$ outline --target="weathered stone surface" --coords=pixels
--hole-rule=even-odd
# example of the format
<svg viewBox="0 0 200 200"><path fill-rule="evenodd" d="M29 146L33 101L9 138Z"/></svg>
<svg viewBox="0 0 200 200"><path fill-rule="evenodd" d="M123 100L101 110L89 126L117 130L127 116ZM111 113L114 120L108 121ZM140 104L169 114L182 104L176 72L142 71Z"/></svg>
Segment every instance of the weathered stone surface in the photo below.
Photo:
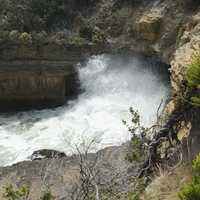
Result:
<svg viewBox="0 0 200 200"><path fill-rule="evenodd" d="M71 157L67 157L46 159L30 161L25 161L21 163L8 167L4 168L0 168L0 199L4 200L2 194L4 190L4 186L8 184L18 185L26 184L30 184L31 188L29 200L37 200L43 192L49 187L52 193L57 199L61 199L70 200L72 193L80 184L80 160L79 156L73 156ZM133 184L133 178L138 169L134 163L130 163L124 159L128 150L128 144L117 147L111 147L100 151L96 154L88 154L87 163L96 166L92 168L97 173L97 177L96 177L99 182L99 188L100 190L108 186L112 187L112 191L116 194L123 192L127 193L127 192L132 190Z"/></svg>
<svg viewBox="0 0 200 200"><path fill-rule="evenodd" d="M162 23L162 14L161 10L157 9L158 10L154 9L156 10L151 10L146 13L142 14L144 15L138 20L133 28L133 31L135 28L136 33L138 38L142 39L147 40L150 42L155 42L158 38L159 40L159 36Z"/></svg>
<svg viewBox="0 0 200 200"><path fill-rule="evenodd" d="M184 79L184 78L187 68L191 62L194 55L199 54L200 50L200 23L196 24L191 27L191 23L187 23L186 26L186 28L181 38L180 39L180 44L179 48L177 48L174 54L174 58L171 62L172 69L171 72L172 86L175 92L178 92L180 88L180 84Z"/></svg>
<svg viewBox="0 0 200 200"><path fill-rule="evenodd" d="M61 105L65 102L67 96L71 95L70 94L69 88L66 88L67 83L71 85L73 84L68 77L69 76L77 79L75 70L73 66L69 66L68 63L63 62L31 61L16 61L14 62L0 62L0 111L18 110L30 108L39 108L52 106Z"/></svg>

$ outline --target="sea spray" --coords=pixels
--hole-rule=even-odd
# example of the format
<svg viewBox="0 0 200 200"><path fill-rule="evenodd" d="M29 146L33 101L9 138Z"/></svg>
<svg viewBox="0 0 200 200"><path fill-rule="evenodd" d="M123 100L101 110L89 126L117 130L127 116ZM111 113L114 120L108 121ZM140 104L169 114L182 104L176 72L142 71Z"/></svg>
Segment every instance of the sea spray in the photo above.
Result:
<svg viewBox="0 0 200 200"><path fill-rule="evenodd" d="M94 140L96 144L92 146L91 151L96 151L107 146L114 145L118 145L130 139L129 133L122 123L123 119L129 119L129 113L128 111L130 106L139 111L142 117L142 121L145 125L149 125L155 120L157 108L162 98L166 99L168 91L168 86L162 78L152 70L153 66L147 62L141 62L140 59L133 57L124 57L104 55L90 57L87 62L76 66L79 73L79 77L81 86L81 91L77 99L69 101L66 105L53 109L47 109L39 111L30 111L12 114L4 114L0 115L0 165L3 166L12 164L26 159L31 155L33 151L41 149L53 149L63 151L70 155L76 151L75 146L83 146Z"/></svg>

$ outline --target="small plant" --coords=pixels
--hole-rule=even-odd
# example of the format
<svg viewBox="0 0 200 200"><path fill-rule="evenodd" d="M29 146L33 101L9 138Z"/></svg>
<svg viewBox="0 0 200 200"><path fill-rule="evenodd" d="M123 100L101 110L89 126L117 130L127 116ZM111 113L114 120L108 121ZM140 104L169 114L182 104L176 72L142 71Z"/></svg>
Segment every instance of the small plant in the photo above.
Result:
<svg viewBox="0 0 200 200"><path fill-rule="evenodd" d="M192 169L194 174L192 180L192 182L184 186L183 187L178 194L178 196L180 199L181 200L199 200L200 198L200 153L193 162Z"/></svg>
<svg viewBox="0 0 200 200"><path fill-rule="evenodd" d="M195 176L200 176L200 154L198 154L196 158L193 162L192 167L193 172Z"/></svg>
<svg viewBox="0 0 200 200"><path fill-rule="evenodd" d="M70 38L69 41L71 44L75 45L80 46L85 43L85 39L79 36L74 36Z"/></svg>
<svg viewBox="0 0 200 200"><path fill-rule="evenodd" d="M24 32L20 34L19 39L20 43L24 45L27 45L32 43L32 38L31 34L27 33L28 32Z"/></svg>
<svg viewBox="0 0 200 200"><path fill-rule="evenodd" d="M193 61L192 62L189 66L186 77L188 82L188 85L191 87L199 88L200 86L200 56L198 55L197 55L193 57Z"/></svg>
<svg viewBox="0 0 200 200"><path fill-rule="evenodd" d="M128 200L140 200L139 195L138 193L133 193L129 194Z"/></svg>
<svg viewBox="0 0 200 200"><path fill-rule="evenodd" d="M47 192L43 192L45 193L42 195L42 198L41 196L39 200L54 200L55 199L50 191L45 191Z"/></svg>
<svg viewBox="0 0 200 200"><path fill-rule="evenodd" d="M27 200L29 195L30 189L31 188L27 185L24 185L16 189L14 189L13 185L7 185L9 186L5 187L5 191L3 195L3 197L7 199L8 200Z"/></svg>
<svg viewBox="0 0 200 200"><path fill-rule="evenodd" d="M97 27L96 27L93 33L92 40L93 43L98 44L105 44L107 42L107 38L105 32L100 29Z"/></svg>
<svg viewBox="0 0 200 200"><path fill-rule="evenodd" d="M16 200L18 198L18 194L17 193L14 189L12 185L8 185L10 186L5 187L5 191L3 195L3 197L9 200Z"/></svg>
<svg viewBox="0 0 200 200"><path fill-rule="evenodd" d="M139 200L141 199L140 196L144 191L146 186L144 178L140 178L136 180L136 183L134 192L129 193L128 198L128 200Z"/></svg>
<svg viewBox="0 0 200 200"><path fill-rule="evenodd" d="M200 198L200 181L199 177L197 181L197 178L195 178L192 182L184 186L178 194L178 196L180 199L181 200L199 200Z"/></svg>
<svg viewBox="0 0 200 200"><path fill-rule="evenodd" d="M67 43L67 34L66 33L61 31L62 32L57 32L50 36L49 39L49 43L58 45L62 45L66 43Z"/></svg>
<svg viewBox="0 0 200 200"><path fill-rule="evenodd" d="M126 155L126 159L131 162L136 161L141 161L144 159L145 151L146 148L145 147L146 141L148 140L146 136L148 131L148 129L142 126L140 120L141 122L140 116L138 111L135 111L131 106L130 108L130 112L132 117L131 120L131 125L128 125L126 121L123 120L122 122L127 126L128 130L132 135L132 137L130 143L132 151L131 151Z"/></svg>
<svg viewBox="0 0 200 200"><path fill-rule="evenodd" d="M5 190L3 196L5 199L10 200L28 200L29 198L30 190L30 186L28 185L23 185L17 188L13 188L15 187L11 184L7 186L6 185ZM49 190L48 190L43 193L43 195L37 200L53 200L55 199L52 194Z"/></svg>

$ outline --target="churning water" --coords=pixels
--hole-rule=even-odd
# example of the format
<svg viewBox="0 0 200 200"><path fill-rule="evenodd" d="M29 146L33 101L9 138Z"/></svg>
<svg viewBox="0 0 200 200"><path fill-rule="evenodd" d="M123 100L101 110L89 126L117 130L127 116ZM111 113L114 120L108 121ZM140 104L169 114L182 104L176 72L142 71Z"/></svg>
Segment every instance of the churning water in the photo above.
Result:
<svg viewBox="0 0 200 200"><path fill-rule="evenodd" d="M26 159L31 155L33 151L45 148L59 150L71 154L75 152L75 146L85 145L90 141L94 139L96 143L90 151L95 151L104 147L112 145L118 145L128 140L130 136L126 128L122 123L123 119L127 120L130 116L128 111L130 106L138 110L142 116L142 122L146 125L151 124L155 118L157 108L162 98L166 98L168 91L168 86L159 75L152 71L153 63L143 62L135 58L120 58L115 56L102 55L91 57L86 63L77 65L82 90L77 99L72 100L62 107L37 111L30 111L13 114L4 114L0 115L0 165L3 166L12 164Z"/></svg>

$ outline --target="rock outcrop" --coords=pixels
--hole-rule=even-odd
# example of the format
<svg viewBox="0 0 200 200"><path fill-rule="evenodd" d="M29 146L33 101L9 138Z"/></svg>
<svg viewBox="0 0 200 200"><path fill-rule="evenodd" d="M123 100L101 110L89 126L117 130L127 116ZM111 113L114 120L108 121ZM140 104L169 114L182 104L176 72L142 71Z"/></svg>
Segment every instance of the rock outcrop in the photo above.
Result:
<svg viewBox="0 0 200 200"><path fill-rule="evenodd" d="M57 199L62 200L60 199L70 200L77 194L72 192L78 191L81 186L82 181L80 173L84 173L83 172L80 166L81 164L81 160L80 155L76 155L78 156L55 158L45 158L41 160L27 161L8 167L4 168L0 168L0 192L1 200L4 200L2 194L5 192L4 187L10 184L14 184L15 186L26 185L30 185L30 191L29 200L37 200L41 196L44 191L50 190L53 196ZM96 154L87 154L87 158L83 164L84 165L89 165L91 170L95 175L95 179L97 182L100 191L112 197L119 194L122 195L121 192L125 194L132 190L133 184L133 178L136 173L138 169L137 166L130 163L124 159L128 150L127 145L123 145L119 147L111 147L100 151ZM111 187L111 190L107 191L107 186Z"/></svg>
<svg viewBox="0 0 200 200"><path fill-rule="evenodd" d="M45 62L24 61L22 62L14 62L0 63L1 68L0 69L0 111L8 111L25 109L32 108L39 108L60 105L64 104L66 97L71 95L70 88L67 92L67 84L71 85L74 84L68 77L71 76L75 80L77 75L72 66L65 65L65 62L58 62L54 63L45 61Z"/></svg>
<svg viewBox="0 0 200 200"><path fill-rule="evenodd" d="M50 159L56 159L60 158L67 157L65 153L63 152L55 151L57 150L42 149L43 150L34 151L32 155L31 154L30 158L32 161L35 160Z"/></svg>

